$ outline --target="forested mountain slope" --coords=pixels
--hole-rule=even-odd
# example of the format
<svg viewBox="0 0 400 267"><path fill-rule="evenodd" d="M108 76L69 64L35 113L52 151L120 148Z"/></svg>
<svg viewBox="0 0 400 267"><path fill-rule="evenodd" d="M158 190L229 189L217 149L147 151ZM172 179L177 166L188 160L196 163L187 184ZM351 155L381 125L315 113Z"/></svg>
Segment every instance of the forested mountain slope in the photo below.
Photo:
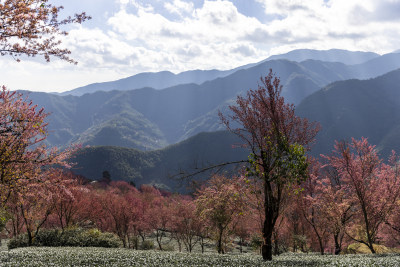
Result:
<svg viewBox="0 0 400 267"><path fill-rule="evenodd" d="M322 129L317 138L317 142L313 149L313 154L326 153L333 149L334 140L348 140L353 137L358 139L362 137L368 137L371 144L375 144L381 151L382 155L387 156L392 149L400 151L400 69L374 79L364 80L349 80L336 82L313 94L308 97L298 106L296 110L299 115L321 123Z"/></svg>

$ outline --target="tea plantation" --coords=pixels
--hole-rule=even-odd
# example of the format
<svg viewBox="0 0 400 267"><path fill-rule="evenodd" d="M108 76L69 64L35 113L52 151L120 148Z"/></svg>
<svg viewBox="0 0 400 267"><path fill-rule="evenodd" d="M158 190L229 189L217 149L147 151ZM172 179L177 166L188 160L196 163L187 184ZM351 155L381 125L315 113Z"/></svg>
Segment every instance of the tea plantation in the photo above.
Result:
<svg viewBox="0 0 400 267"><path fill-rule="evenodd" d="M151 251L138 251L118 248L114 249L110 248L85 248L73 247L62 248L36 247L34 248L21 248L0 252L0 266L141 266L146 267L199 266L227 266L231 267L238 266L325 266L357 266L361 267L368 266L388 266L395 267L400 266L400 254L384 255L351 255L335 256L331 255L321 256L317 254L302 254L288 253L274 258L272 262L263 262L261 256L249 253L240 255L219 255L215 253L209 253L203 254L195 253L191 254L187 253Z"/></svg>

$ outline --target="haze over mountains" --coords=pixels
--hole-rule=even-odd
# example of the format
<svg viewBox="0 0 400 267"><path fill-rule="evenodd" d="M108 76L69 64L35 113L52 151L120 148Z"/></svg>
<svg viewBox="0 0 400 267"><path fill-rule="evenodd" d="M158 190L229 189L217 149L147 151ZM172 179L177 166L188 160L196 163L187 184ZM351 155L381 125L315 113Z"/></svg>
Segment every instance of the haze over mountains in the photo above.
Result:
<svg viewBox="0 0 400 267"><path fill-rule="evenodd" d="M315 155L330 152L334 139L369 137L371 142L379 147L385 155L392 148L400 148L399 136L400 132L399 117L399 84L400 53L393 53L380 56L374 53L354 52L339 50L318 51L312 50L297 50L283 55L271 57L267 60L226 71L190 71L175 75L168 72L139 74L119 81L85 86L61 95L31 92L29 96L35 103L52 113L49 119L49 145L63 145L76 142L93 146L116 146L125 148L92 148L85 151L78 158L78 172L92 179L98 179L106 168L111 169L113 177L143 183L150 182L167 185L172 189L175 184L167 181L168 169L189 169L189 161L196 161L200 164L222 162L229 157L236 159L245 157L246 153L233 151L230 147L211 150L202 154L198 151L198 147L205 147L216 140L229 140L222 132L218 135L203 133L198 140L196 134L223 130L217 115L218 109L226 113L228 104L233 104L237 95L256 88L260 77L267 74L270 67L280 77L285 99L297 105L297 114L320 122L323 127L313 151ZM162 148L190 138L194 138L172 147ZM186 153L177 154L177 147ZM363 81L353 79L374 79ZM195 148L193 144L203 143ZM165 170L159 166L167 166Z"/></svg>

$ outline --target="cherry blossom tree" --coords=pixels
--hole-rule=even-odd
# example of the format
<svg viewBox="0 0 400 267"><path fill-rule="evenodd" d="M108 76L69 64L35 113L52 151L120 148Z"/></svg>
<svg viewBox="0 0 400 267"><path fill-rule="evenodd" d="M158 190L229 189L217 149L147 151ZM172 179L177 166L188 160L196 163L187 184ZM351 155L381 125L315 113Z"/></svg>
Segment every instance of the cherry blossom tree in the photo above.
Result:
<svg viewBox="0 0 400 267"><path fill-rule="evenodd" d="M182 249L182 242L189 253L190 253L199 240L197 236L200 231L202 227L202 221L198 219L196 212L196 207L194 201L189 197L179 196L175 196L172 200L171 204L173 213L172 214L171 230L178 243L179 249L180 252Z"/></svg>
<svg viewBox="0 0 400 267"><path fill-rule="evenodd" d="M69 185L71 184L71 180L67 177L60 174L61 170L49 169L39 175L46 177L39 180L39 182L35 182L24 180L25 185L24 185L22 190L14 191L10 198L10 202L7 205L10 212L13 212L16 219L15 221L22 219L23 227L27 234L28 238L28 245L32 245L34 240L40 229L44 226L50 215L55 209L53 198L57 197L62 191L64 196L72 193L69 190ZM18 231L20 230L16 229L14 230Z"/></svg>
<svg viewBox="0 0 400 267"><path fill-rule="evenodd" d="M201 217L205 220L214 232L218 253L224 253L223 241L229 237L233 232L236 225L241 219L245 210L246 194L244 183L242 177L236 177L231 179L218 175L214 175L209 181L207 186L197 191L195 201L200 218Z"/></svg>
<svg viewBox="0 0 400 267"><path fill-rule="evenodd" d="M56 221L53 226L60 227L62 231L66 228L77 225L82 221L79 216L81 209L85 206L84 198L86 193L88 195L89 189L83 186L78 178L72 172L68 172L60 170L55 170L58 175L63 176L66 181L64 182L62 187L55 188L55 190L52 195L52 204L51 204L54 208L53 212L52 217L55 217Z"/></svg>
<svg viewBox="0 0 400 267"><path fill-rule="evenodd" d="M50 61L51 56L73 63L78 63L68 56L71 52L69 49L60 47L61 43L61 38L69 33L61 29L61 26L74 23L81 23L91 18L84 13L76 14L72 17L68 17L60 20L58 16L63 7L59 7L49 4L49 0L4 0L0 2L0 56L9 55L19 61L22 55L31 56L35 56L39 55L44 57L46 61Z"/></svg>
<svg viewBox="0 0 400 267"><path fill-rule="evenodd" d="M148 216L146 220L151 229L155 232L156 239L157 245L158 243L159 250L163 250L162 241L165 236L166 238L166 233L170 228L172 221L172 213L171 206L170 202L168 198L163 196L158 197L154 198L149 207L146 214Z"/></svg>
<svg viewBox="0 0 400 267"><path fill-rule="evenodd" d="M325 249L326 248L329 231L327 217L323 214L325 210L322 202L320 201L321 197L319 183L320 174L320 170L321 166L318 162L314 160L309 168L310 170L309 178L301 185L304 190L303 193L298 195L298 199L297 206L301 212L305 221L309 224L313 231L318 241L319 246L321 255L324 255Z"/></svg>
<svg viewBox="0 0 400 267"><path fill-rule="evenodd" d="M338 174L337 170L328 165L326 166L322 166L321 175L317 181L316 190L318 193L313 203L319 207L320 216L324 218L325 226L333 238L335 255L339 255L341 253L345 240L347 239L345 234L355 214L354 213L353 202L351 197L348 193L347 186ZM315 176L311 178L315 178Z"/></svg>
<svg viewBox="0 0 400 267"><path fill-rule="evenodd" d="M400 196L400 183L399 168L397 158L393 152L389 160L389 164L385 164L378 156L375 147L369 144L365 137L360 140L352 139L351 143L341 142L337 142L332 156L325 156L331 166L336 169L341 180L347 188L345 189L350 195L350 200L355 210L355 220L353 232L347 233L349 237L358 242L365 244L369 248L372 253L375 253L374 245L378 240L382 224L390 217L396 207L397 202Z"/></svg>
<svg viewBox="0 0 400 267"><path fill-rule="evenodd" d="M32 102L25 99L21 94L15 92L11 92L3 88L0 94L0 199L3 206L13 192L21 189L28 184L27 181L35 182L48 176L40 175L44 166L60 165L69 168L69 164L65 161L78 147L72 147L61 152L56 148L48 149L43 143L47 136L47 123L44 121L47 116L43 109L38 109Z"/></svg>

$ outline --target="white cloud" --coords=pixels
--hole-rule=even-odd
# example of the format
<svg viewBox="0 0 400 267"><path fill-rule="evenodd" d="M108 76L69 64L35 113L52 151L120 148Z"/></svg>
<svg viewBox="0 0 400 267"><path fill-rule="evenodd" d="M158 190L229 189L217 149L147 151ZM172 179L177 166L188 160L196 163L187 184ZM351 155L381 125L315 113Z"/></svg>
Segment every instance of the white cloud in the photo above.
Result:
<svg viewBox="0 0 400 267"><path fill-rule="evenodd" d="M163 68L174 71L181 71L196 68L231 68L239 65L243 62L247 63L256 61L262 56L266 56L267 53L257 49L246 37L256 28L263 27L262 23L255 18L247 17L239 13L235 6L230 1L205 1L201 8L193 9L191 15L176 21L171 20L159 14L140 10L136 14L128 13L123 9L108 20L114 31L120 34L121 38L125 38L130 41L139 43L148 50L149 54L156 53L168 55L169 60L163 61L169 64ZM182 1L174 1L175 4Z"/></svg>
<svg viewBox="0 0 400 267"><path fill-rule="evenodd" d="M181 0L173 0L173 2L166 2L164 5L165 8L171 13L176 14L180 16L182 16L185 14L189 14L193 11L194 7L194 4L190 2L186 2Z"/></svg>
<svg viewBox="0 0 400 267"><path fill-rule="evenodd" d="M338 48L386 53L400 48L400 16L400 0L245 0L261 2L264 8L265 18L262 22L254 17L240 13L234 4L228 0L205 0L202 5L186 0L97 0L99 6L90 11L102 13L91 14L96 22L101 21L102 24L84 24L78 27L72 27L69 35L63 41L64 45L72 50L72 57L80 62L77 67L56 60L47 65L36 60L26 60L18 65L11 60L1 61L2 83L10 84L12 88L42 89L50 90L61 89L70 89L84 84L120 78L145 71L155 71L168 70L176 72L192 69L229 69L245 64L262 60L271 54L276 54L299 48L323 49ZM10 68L28 79L17 79L18 75L11 73ZM78 0L69 0L76 7L80 7Z"/></svg>
<svg viewBox="0 0 400 267"><path fill-rule="evenodd" d="M400 1L396 0L354 0L350 1L346 0L309 0L305 1L297 0L256 0L264 4L265 10L265 14L273 17L272 21L267 24L278 31L289 33L290 38L282 41L279 46L271 50L275 53L284 52L296 48L313 48L322 49L339 48L353 50L357 50L372 51L380 53L386 53L396 49L400 45L400 41L396 41L388 32L392 31L395 36L400 34L400 28L398 24L399 17L393 15L393 9L398 8L400 11ZM380 19L383 15L386 18L391 17L390 22Z"/></svg>

